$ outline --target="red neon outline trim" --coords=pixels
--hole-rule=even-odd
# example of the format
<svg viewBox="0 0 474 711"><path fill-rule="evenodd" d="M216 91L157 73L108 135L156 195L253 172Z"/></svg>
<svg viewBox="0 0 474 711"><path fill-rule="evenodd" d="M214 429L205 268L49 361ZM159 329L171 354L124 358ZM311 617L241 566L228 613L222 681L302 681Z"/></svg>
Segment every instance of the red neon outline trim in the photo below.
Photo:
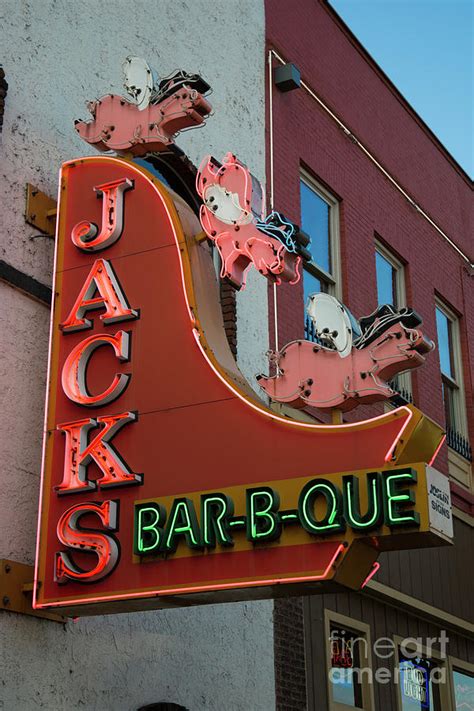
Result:
<svg viewBox="0 0 474 711"><path fill-rule="evenodd" d="M281 578L258 580L244 582L216 584L212 585L196 586L184 588L170 589L139 593L119 594L100 597L84 598L49 603L37 604L35 609L42 609L50 607L68 606L78 604L83 605L98 602L106 602L114 600L121 600L141 598L162 597L180 594L188 594L201 592L263 586L262 587L276 584L295 583L310 581L316 581L325 579L342 551L345 550L344 544L340 544L325 570L321 575L313 576L304 576L288 578Z"/></svg>
<svg viewBox="0 0 474 711"><path fill-rule="evenodd" d="M226 386L231 392L249 407L260 413L272 419L287 425L296 426L312 430L327 430L329 425L306 423L288 419L266 411L243 396L224 378L208 357L200 341L200 334L195 327L192 332L202 354L214 373ZM390 461L392 454L402 435L413 416L412 412L407 406L402 406L392 412L406 411L408 416L407 418L385 456L384 461ZM356 425L368 423L387 418L387 413L354 423L348 423L329 426L339 429L348 428L352 428Z"/></svg>
<svg viewBox="0 0 474 711"><path fill-rule="evenodd" d="M179 260L184 298L193 328L193 334L201 352L209 366L225 386L236 396L248 406L263 415L286 425L294 426L317 431L327 431L329 425L305 423L278 416L258 406L246 398L226 380L210 360L200 342L200 334L195 326L196 320L189 302L182 258L178 239L170 211L166 202L154 183L147 175L130 163L125 163L129 168L145 178L157 193L166 211L175 240L177 252ZM402 406L388 413L354 423L348 423L331 426L338 429L353 428L358 425L385 419L396 412L405 411L408 417L386 455L384 461L389 461L400 438L413 416L412 412L407 406ZM81 159L82 161L93 160L102 160L123 163L120 159L112 157L102 157L99 156ZM68 167L69 163L75 164L77 159L63 164Z"/></svg>
<svg viewBox="0 0 474 711"><path fill-rule="evenodd" d="M409 416L394 440L393 444L392 444L387 453L384 459L385 462L390 462L392 458L394 451L404 432L413 416L413 412L404 406L403 406L396 411L404 408L409 412ZM365 422L372 421L370 420L366 420ZM376 419L375 417L371 419Z"/></svg>
<svg viewBox="0 0 474 711"><path fill-rule="evenodd" d="M65 162L59 171L58 192L58 217L56 225L54 263L53 264L54 275L53 294L56 288L57 276L57 262L58 256L62 177L64 169L76 164L78 160L82 162L107 162L120 165L126 164L128 169L143 177L158 195L168 217L170 225L175 241L180 268L182 285L185 302L193 329L193 335L200 350L209 366L225 386L246 405L262 415L285 425L314 431L327 430L328 426L301 422L280 417L256 405L239 393L223 376L210 360L202 346L199 334L196 328L196 320L189 302L186 286L184 267L173 218L166 201L153 181L148 175L133 164L114 157L104 156L91 156ZM51 360L55 311L53 302L51 311L48 353L47 382L43 436L43 446L41 470L37 531L35 566L34 575L33 608L38 609L55 605L46 603L41 605L37 600L37 595L39 579L39 564L41 521L43 510L45 469L47 433L47 425L49 410L49 390L51 375ZM391 414L402 411L407 412L407 418L385 456L385 461L390 461L395 448L413 416L413 412L407 406L402 406L394 410ZM352 428L357 425L387 419L387 413L355 423L349 423L331 426L335 428ZM94 600L119 599L127 599L127 597L140 597L144 595L136 594L120 595L109 598L97 598ZM257 583L232 584L228 586L232 588L243 587L251 587L256 584L260 584L259 580ZM312 578L290 579L297 583ZM205 588L191 588L192 592L207 589Z"/></svg>
<svg viewBox="0 0 474 711"><path fill-rule="evenodd" d="M444 434L429 463L428 462L428 466L432 466L439 453L440 450L446 439L447 434Z"/></svg>
<svg viewBox="0 0 474 711"><path fill-rule="evenodd" d="M41 464L40 487L37 526L37 532L35 552L35 560L33 594L32 605L33 609L36 609L37 601L40 543L41 522L43 507L43 499L47 437L47 426L49 411L49 401L51 370L51 360L53 340L53 328L54 324L56 299L52 298L50 318L50 326L48 348L47 372L43 429L42 457ZM63 165L59 172L57 195L57 215L55 233L55 245L53 263L53 277L52 294L56 294L57 272L58 246L59 239L60 209Z"/></svg>
<svg viewBox="0 0 474 711"><path fill-rule="evenodd" d="M377 572L380 569L381 565L379 562L375 562L373 565L372 569L361 586L362 590L374 576Z"/></svg>

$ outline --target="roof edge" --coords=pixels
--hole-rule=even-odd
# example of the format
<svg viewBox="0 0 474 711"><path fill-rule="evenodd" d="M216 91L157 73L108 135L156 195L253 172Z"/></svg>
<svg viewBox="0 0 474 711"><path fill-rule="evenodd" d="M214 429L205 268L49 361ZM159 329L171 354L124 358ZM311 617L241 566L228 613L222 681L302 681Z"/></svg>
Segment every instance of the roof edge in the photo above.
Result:
<svg viewBox="0 0 474 711"><path fill-rule="evenodd" d="M339 26L354 47L376 72L409 114L410 114L454 168L468 185L473 190L474 183L467 172L458 162L404 96L348 26L330 3L330 0L317 0Z"/></svg>

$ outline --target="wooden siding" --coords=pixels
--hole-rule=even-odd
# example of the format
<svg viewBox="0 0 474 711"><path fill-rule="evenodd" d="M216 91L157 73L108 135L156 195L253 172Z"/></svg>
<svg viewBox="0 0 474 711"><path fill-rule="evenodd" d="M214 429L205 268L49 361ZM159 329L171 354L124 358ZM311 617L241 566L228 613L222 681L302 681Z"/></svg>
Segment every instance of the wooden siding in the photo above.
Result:
<svg viewBox="0 0 474 711"><path fill-rule="evenodd" d="M324 617L325 609L339 613L369 625L372 648L375 640L382 637L392 637L396 635L403 637L438 637L443 625L430 624L395 608L369 598L362 593L343 593L338 594L308 597L304 599L304 608L306 636L306 664L308 711L327 711L328 707ZM398 711L396 695L398 690L393 683L386 684L374 683L375 703L375 710ZM474 663L474 641L448 631L449 641L447 651L449 655ZM396 659L378 659L372 652L372 659L374 672L380 667L387 667L393 672Z"/></svg>
<svg viewBox="0 0 474 711"><path fill-rule="evenodd" d="M474 622L474 576L473 572L474 554L472 546L473 538L473 530L468 524L454 518L455 545L446 547L409 551L391 552L380 556L381 567L375 579L383 584L412 596L426 603L470 622Z"/></svg>

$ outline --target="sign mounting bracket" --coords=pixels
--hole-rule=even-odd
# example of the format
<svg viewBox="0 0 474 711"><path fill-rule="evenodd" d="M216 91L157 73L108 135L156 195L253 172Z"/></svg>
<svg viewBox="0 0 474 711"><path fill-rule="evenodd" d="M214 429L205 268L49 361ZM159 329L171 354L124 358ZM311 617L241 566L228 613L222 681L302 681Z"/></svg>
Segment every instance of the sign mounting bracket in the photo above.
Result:
<svg viewBox="0 0 474 711"><path fill-rule="evenodd" d="M26 200L25 221L34 227L46 237L54 238L57 213L57 201L47 195L32 184L27 183L26 188Z"/></svg>
<svg viewBox="0 0 474 711"><path fill-rule="evenodd" d="M65 623L68 619L61 615L39 609L33 609L32 604L32 600L34 572L34 566L7 559L0 559L0 610L3 610L42 618L61 623Z"/></svg>

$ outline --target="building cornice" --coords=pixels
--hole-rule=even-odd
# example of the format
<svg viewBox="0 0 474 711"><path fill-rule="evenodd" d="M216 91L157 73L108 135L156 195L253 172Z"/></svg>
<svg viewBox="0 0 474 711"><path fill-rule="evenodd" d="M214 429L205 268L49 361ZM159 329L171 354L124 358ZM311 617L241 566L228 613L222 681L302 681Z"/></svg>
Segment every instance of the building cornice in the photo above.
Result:
<svg viewBox="0 0 474 711"><path fill-rule="evenodd" d="M328 0L318 0L327 12L359 53L377 74L395 97L440 151L464 181L473 189L473 182L467 173L416 111L381 68L364 46L360 42L333 7Z"/></svg>

